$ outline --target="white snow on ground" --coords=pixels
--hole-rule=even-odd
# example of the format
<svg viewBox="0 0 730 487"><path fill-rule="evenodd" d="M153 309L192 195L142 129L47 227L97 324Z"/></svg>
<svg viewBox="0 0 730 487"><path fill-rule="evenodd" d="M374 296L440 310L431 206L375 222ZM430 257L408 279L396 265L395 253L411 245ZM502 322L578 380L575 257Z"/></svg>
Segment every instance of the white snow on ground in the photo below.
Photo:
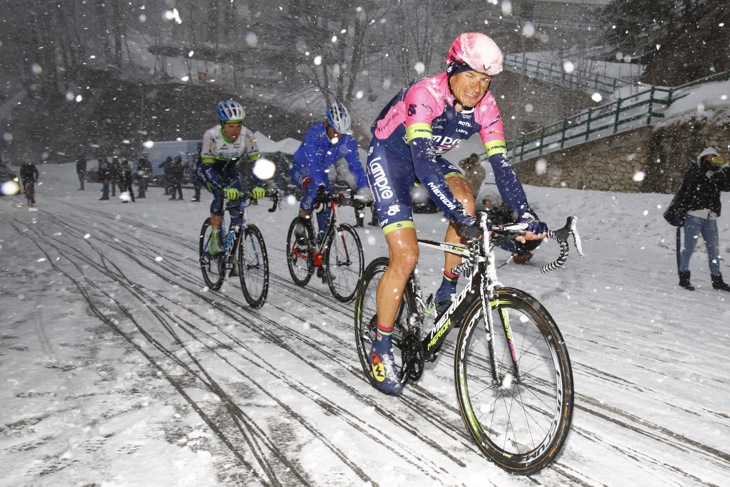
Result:
<svg viewBox="0 0 730 487"><path fill-rule="evenodd" d="M546 242L527 266L509 264L499 269L502 282L531 292L546 306L561 327L573 360L576 394L574 425L560 457L552 466L531 478L513 477L488 462L472 443L460 418L454 390L452 353L445 353L399 398L386 397L370 387L362 375L352 333L352 305L337 304L320 281L300 289L291 282L284 258L285 234L298 202L286 202L277 213L267 213L268 201L250 209L249 218L264 231L272 270L269 298L262 310L249 310L237 282L228 281L219 292L206 291L196 262L199 229L209 204L169 201L158 187L138 202L98 201L98 183L78 192L73 163L42 166L37 209L24 207L22 197L0 197L0 310L0 401L0 486L35 486L396 485L488 485L689 486L724 485L730 477L730 384L728 380L730 294L712 290L702 243L692 261L694 293L678 288L673 230L660 216L671 196L527 187L528 196L540 215L553 227L561 226L569 214L577 215L586 257L572 254L565 267L543 276L538 267L554 258L557 246ZM440 255L424 250L420 263L425 288L435 291L442 265ZM359 229L368 261L385 252L381 231L370 227ZM438 214L416 215L420 235L442 237L445 225ZM730 256L729 197L724 193L725 214L719 220L722 254ZM351 208L344 208L343 219L354 222Z"/></svg>

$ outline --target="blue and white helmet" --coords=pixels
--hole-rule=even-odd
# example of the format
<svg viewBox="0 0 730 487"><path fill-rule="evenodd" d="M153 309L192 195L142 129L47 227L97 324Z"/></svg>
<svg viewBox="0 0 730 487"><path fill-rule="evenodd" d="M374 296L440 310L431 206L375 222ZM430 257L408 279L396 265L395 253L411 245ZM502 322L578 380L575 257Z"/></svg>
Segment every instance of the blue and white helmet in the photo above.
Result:
<svg viewBox="0 0 730 487"><path fill-rule="evenodd" d="M242 123L245 117L245 112L243 108L239 103L232 100L226 100L219 103L217 107L217 113L221 123L234 122Z"/></svg>
<svg viewBox="0 0 730 487"><path fill-rule="evenodd" d="M351 120L349 112L344 105L337 103L327 108L326 115L327 123L337 132L341 134L351 134Z"/></svg>

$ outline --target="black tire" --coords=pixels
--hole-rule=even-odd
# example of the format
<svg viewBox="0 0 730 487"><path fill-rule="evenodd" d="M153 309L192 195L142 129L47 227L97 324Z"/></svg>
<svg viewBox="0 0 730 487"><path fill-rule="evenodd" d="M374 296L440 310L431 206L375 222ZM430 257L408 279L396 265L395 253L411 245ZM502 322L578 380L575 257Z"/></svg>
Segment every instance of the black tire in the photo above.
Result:
<svg viewBox="0 0 730 487"><path fill-rule="evenodd" d="M572 370L567 348L555 321L541 304L528 294L513 288L495 289L493 315L495 328L492 340L487 340L486 325L479 298L467 311L457 341L455 356L455 379L459 404L463 421L479 448L490 460L511 473L528 475L537 472L552 462L559 453L569 432L573 413L574 389ZM515 359L513 363L506 337L507 328L511 336Z"/></svg>
<svg viewBox="0 0 730 487"><path fill-rule="evenodd" d="M290 225L287 236L287 242L286 255L289 271L293 281L300 286L306 286L314 272L314 249L309 248L314 239L312 227L307 220L301 217L296 217ZM306 243L296 243L294 237L296 229L302 229L302 234L306 235Z"/></svg>
<svg viewBox="0 0 730 487"><path fill-rule="evenodd" d="M363 371L371 385L376 386L376 381L371 368L369 356L376 334L377 319L376 300L376 291L381 278L389 263L389 259L385 257L378 257L369 264L365 270L355 295L355 304L354 323L356 347ZM400 308L397 313L392 339L395 366L400 375L403 369L401 346L407 327L407 320L411 313L415 313L416 308L413 293L410 284L406 286ZM405 376L403 384L409 379Z"/></svg>
<svg viewBox="0 0 730 487"><path fill-rule="evenodd" d="M245 299L252 308L260 308L264 303L267 297L269 282L269 266L267 252L264 240L260 230L254 225L250 224L245 226L239 243L237 261L239 275L242 289Z"/></svg>
<svg viewBox="0 0 730 487"><path fill-rule="evenodd" d="M210 218L206 218L200 231L199 242L199 261L204 280L210 290L217 291L223 284L225 277L225 266L223 254L219 256L213 257L208 253L208 247L210 240L212 229L210 222Z"/></svg>
<svg viewBox="0 0 730 487"><path fill-rule="evenodd" d="M348 224L341 224L336 231L328 235L322 262L327 282L332 294L338 301L346 303L351 301L354 297L363 274L364 262L363 248L359 236L353 227Z"/></svg>

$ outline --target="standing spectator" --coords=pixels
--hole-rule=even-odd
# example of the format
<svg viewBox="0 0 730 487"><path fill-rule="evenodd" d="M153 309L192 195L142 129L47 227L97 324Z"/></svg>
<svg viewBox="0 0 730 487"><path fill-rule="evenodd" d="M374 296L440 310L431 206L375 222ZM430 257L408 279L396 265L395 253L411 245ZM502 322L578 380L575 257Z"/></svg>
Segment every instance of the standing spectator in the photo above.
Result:
<svg viewBox="0 0 730 487"><path fill-rule="evenodd" d="M161 183L164 189L164 195L170 195L171 177L171 172L173 161L172 156L168 156L163 162L159 164L159 167L163 169L163 174Z"/></svg>
<svg viewBox="0 0 730 487"><path fill-rule="evenodd" d="M136 181L138 193L137 194L137 198L145 198L146 189L145 186L145 180L143 176L144 170L142 166L143 157L138 158L138 163L134 169L133 176L133 180Z"/></svg>
<svg viewBox="0 0 730 487"><path fill-rule="evenodd" d="M143 153L139 158L136 173L137 171L138 183L138 198L144 198L146 192L148 188L149 180L152 175L152 168L151 164L148 159L147 155Z"/></svg>
<svg viewBox="0 0 730 487"><path fill-rule="evenodd" d="M102 184L102 195L98 200L109 200L109 187L111 180L111 175L108 161L104 158L100 158L98 161L98 170L99 180Z"/></svg>
<svg viewBox="0 0 730 487"><path fill-rule="evenodd" d="M132 184L133 180L133 173L131 168L127 160L123 159L121 163L120 170L120 194L123 203L129 202L127 198L124 194L125 192L129 194L129 198L133 202L135 202L135 197Z"/></svg>
<svg viewBox="0 0 730 487"><path fill-rule="evenodd" d="M176 155L172 161L168 169L169 173L170 190L171 196L170 200L177 200L175 199L183 200L182 189L182 182L184 175L184 167L182 163L182 159L180 155Z"/></svg>
<svg viewBox="0 0 730 487"><path fill-rule="evenodd" d="M486 177L486 171L479 161L479 157L476 153L472 153L467 159L460 161L459 166L463 169L465 177L470 187L475 198L476 198Z"/></svg>
<svg viewBox="0 0 730 487"><path fill-rule="evenodd" d="M116 189L119 185L121 193L120 174L121 170L120 166L120 162L117 157L113 157L111 165L109 170L110 172L110 177L111 195L112 197L116 196Z"/></svg>
<svg viewBox="0 0 730 487"><path fill-rule="evenodd" d="M77 157L76 164L76 171L80 184L79 190L85 190L85 182L86 178L87 162L85 156L82 154Z"/></svg>
<svg viewBox="0 0 730 487"><path fill-rule="evenodd" d="M683 181L675 197L675 204L685 213L684 228L684 247L679 254L678 268L681 287L688 290L695 290L690 281L691 274L689 267L690 260L700 236L704 239L706 245L713 289L730 291L730 287L723 280L720 267L719 242L717 220L721 212L720 191L730 191L730 169L724 158L714 148L708 147L701 152L695 161L691 162Z"/></svg>
<svg viewBox="0 0 730 487"><path fill-rule="evenodd" d="M193 168L194 172L191 176L194 190L194 196L191 202L200 202L200 194L202 183L202 181L199 175L199 171L201 166L201 160L202 142L198 142L196 152L193 156Z"/></svg>

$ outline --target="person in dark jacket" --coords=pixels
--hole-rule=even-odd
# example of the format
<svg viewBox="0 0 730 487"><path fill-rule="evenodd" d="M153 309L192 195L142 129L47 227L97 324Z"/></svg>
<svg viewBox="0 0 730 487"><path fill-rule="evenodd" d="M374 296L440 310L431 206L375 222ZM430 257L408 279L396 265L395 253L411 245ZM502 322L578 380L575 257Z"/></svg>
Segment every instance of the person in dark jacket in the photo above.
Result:
<svg viewBox="0 0 730 487"><path fill-rule="evenodd" d="M98 158L98 170L99 180L102 184L102 195L98 200L109 200L109 188L111 180L111 173L108 161L104 158Z"/></svg>
<svg viewBox="0 0 730 487"><path fill-rule="evenodd" d="M136 177L138 184L138 198L145 198L146 192L148 188L149 180L152 175L152 166L148 159L146 154L143 153L138 159L138 163L136 169Z"/></svg>
<svg viewBox="0 0 730 487"><path fill-rule="evenodd" d="M120 170L120 195L122 198L122 202L124 203L128 202L128 200L124 193L127 192L132 202L135 202L135 197L132 184L133 184L133 173L131 168L127 160L123 159L121 163Z"/></svg>
<svg viewBox="0 0 730 487"><path fill-rule="evenodd" d="M170 200L183 199L182 190L182 182L184 175L184 167L182 163L182 159L180 155L176 155L173 159L168 171L169 177L169 190L171 194Z"/></svg>
<svg viewBox="0 0 730 487"><path fill-rule="evenodd" d="M163 175L161 179L161 183L164 189L164 195L169 195L171 191L171 174L172 170L173 162L172 156L167 156L165 160L157 166L163 169Z"/></svg>
<svg viewBox="0 0 730 487"><path fill-rule="evenodd" d="M692 162L675 197L676 204L685 212L684 235L684 244L679 256L679 285L686 290L695 290L690 281L691 274L689 267L690 260L700 236L704 239L706 245L713 288L730 292L730 287L724 282L721 274L717 220L721 213L720 191L730 191L730 168L723 157L713 148L708 147L701 152L696 161Z"/></svg>
<svg viewBox="0 0 730 487"><path fill-rule="evenodd" d="M113 156L111 164L109 168L110 174L110 180L111 196L114 197L116 196L116 190L118 186L122 192L121 185L121 165L119 159Z"/></svg>
<svg viewBox="0 0 730 487"><path fill-rule="evenodd" d="M20 178L22 182L24 194L31 199L31 204L35 204L35 183L39 178L39 172L36 166L31 162L27 162L22 165L20 171Z"/></svg>
<svg viewBox="0 0 730 487"><path fill-rule="evenodd" d="M84 155L78 155L76 162L76 171L80 184L79 190L85 190L85 184L87 167L87 163L86 159Z"/></svg>

